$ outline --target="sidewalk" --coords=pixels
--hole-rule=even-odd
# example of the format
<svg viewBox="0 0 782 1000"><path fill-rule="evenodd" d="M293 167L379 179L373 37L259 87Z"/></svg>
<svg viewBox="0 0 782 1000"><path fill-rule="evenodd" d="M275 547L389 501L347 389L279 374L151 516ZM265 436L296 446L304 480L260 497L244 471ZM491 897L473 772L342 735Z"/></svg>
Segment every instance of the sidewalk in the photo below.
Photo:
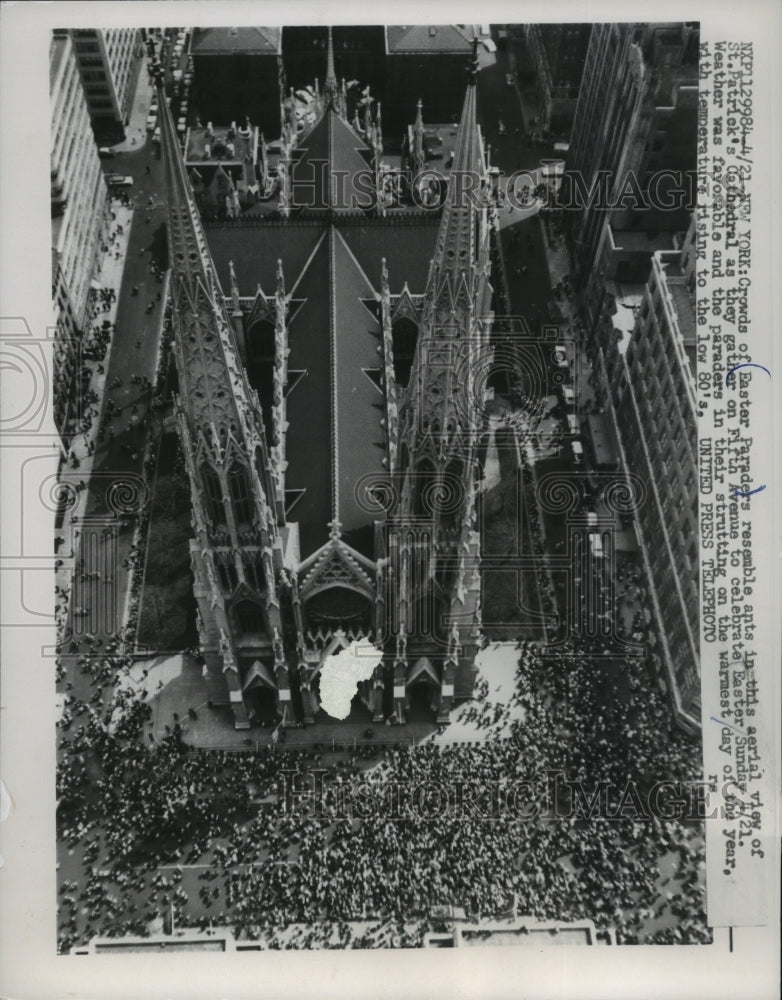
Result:
<svg viewBox="0 0 782 1000"><path fill-rule="evenodd" d="M510 70L514 75L516 91L519 101L525 133L529 133L534 130L533 121L540 121L541 113L537 96L534 90L528 87L522 88L518 82L517 61L517 55L514 49L513 45L509 45L507 52L508 65Z"/></svg>
<svg viewBox="0 0 782 1000"><path fill-rule="evenodd" d="M138 151L143 147L147 139L146 122L149 112L154 88L150 81L145 61L140 69L129 124L126 130L126 137L123 142L111 147L116 152Z"/></svg>
<svg viewBox="0 0 782 1000"><path fill-rule="evenodd" d="M84 361L92 370L89 387L98 397L98 403L90 405L88 411L91 421L88 431L74 432L71 446L60 473L67 473L66 483L78 477L88 483L87 488L76 493L76 502L65 509L62 525L56 530L66 541L58 555L62 562L55 575L60 597L64 596L64 601L58 601L57 615L58 623L64 625L68 618L72 583L79 556L77 525L83 520L89 500L89 483L98 446L98 434L105 395L106 379L116 332L116 321L121 281L126 259L134 211L132 206L124 206L118 199L109 202L109 210L116 217L109 221L108 250L103 256L97 281L104 289L114 289L116 296L107 309L96 303L89 325L107 320L115 326L102 361ZM78 468L72 467L72 457L78 462ZM69 556L67 543L69 539L71 543Z"/></svg>

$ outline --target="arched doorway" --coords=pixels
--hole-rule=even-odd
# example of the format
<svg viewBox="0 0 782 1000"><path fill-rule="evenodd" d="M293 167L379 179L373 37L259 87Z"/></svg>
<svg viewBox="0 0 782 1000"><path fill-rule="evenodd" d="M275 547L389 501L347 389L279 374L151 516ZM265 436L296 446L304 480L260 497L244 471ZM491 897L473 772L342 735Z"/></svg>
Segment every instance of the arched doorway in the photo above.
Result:
<svg viewBox="0 0 782 1000"><path fill-rule="evenodd" d="M430 722L435 718L437 710L436 700L438 693L438 688L434 683L427 680L420 680L408 685L406 692L406 700L405 717L407 722Z"/></svg>
<svg viewBox="0 0 782 1000"><path fill-rule="evenodd" d="M267 728L276 725L278 718L276 691L262 684L258 683L245 692L245 702L251 722Z"/></svg>

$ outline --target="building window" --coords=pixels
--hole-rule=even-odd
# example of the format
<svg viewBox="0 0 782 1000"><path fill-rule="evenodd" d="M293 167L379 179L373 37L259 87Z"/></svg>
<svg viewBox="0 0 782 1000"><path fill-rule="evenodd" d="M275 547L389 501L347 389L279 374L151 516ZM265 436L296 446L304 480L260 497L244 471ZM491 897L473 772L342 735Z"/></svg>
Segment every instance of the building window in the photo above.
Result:
<svg viewBox="0 0 782 1000"><path fill-rule="evenodd" d="M235 589L238 583L238 577L235 565L231 562L222 563L218 561L217 568L221 585L224 590L230 593Z"/></svg>
<svg viewBox="0 0 782 1000"><path fill-rule="evenodd" d="M201 468L201 476L204 489L204 497L208 515L213 526L225 525L226 521L222 490L220 482L216 472L210 465L204 463Z"/></svg>
<svg viewBox="0 0 782 1000"><path fill-rule="evenodd" d="M252 505L245 467L238 463L234 463L231 467L228 476L229 489L235 517L237 524L250 524L252 520Z"/></svg>
<svg viewBox="0 0 782 1000"><path fill-rule="evenodd" d="M265 587L265 574L262 553L250 553L245 559L245 575L248 582L254 589L260 593L264 591Z"/></svg>

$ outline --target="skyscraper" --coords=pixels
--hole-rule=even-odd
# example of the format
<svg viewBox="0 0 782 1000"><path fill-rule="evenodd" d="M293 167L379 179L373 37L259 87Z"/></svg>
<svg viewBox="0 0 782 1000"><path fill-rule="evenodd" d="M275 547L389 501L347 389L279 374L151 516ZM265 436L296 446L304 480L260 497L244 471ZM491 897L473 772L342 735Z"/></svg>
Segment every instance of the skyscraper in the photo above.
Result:
<svg viewBox="0 0 782 1000"><path fill-rule="evenodd" d="M677 210L693 210L696 190L687 175L695 170L698 79L698 27L691 24L627 24L593 24L573 127L562 191L577 286L583 288L589 279L605 224L648 231L681 228L681 218L670 222ZM673 193L681 189L685 193L681 199Z"/></svg>
<svg viewBox="0 0 782 1000"><path fill-rule="evenodd" d="M71 29L74 50L95 135L99 142L111 144L124 140L126 122L130 114L143 53L140 31L135 28L108 28L104 29Z"/></svg>
<svg viewBox="0 0 782 1000"><path fill-rule="evenodd" d="M68 32L54 33L50 45L52 263L52 282L56 330L54 349L55 372L54 387L54 416L60 435L65 441L68 416L73 399L73 380L78 360L78 345L88 319L88 305L92 280L94 280L100 247L100 236L107 194L72 42Z"/></svg>

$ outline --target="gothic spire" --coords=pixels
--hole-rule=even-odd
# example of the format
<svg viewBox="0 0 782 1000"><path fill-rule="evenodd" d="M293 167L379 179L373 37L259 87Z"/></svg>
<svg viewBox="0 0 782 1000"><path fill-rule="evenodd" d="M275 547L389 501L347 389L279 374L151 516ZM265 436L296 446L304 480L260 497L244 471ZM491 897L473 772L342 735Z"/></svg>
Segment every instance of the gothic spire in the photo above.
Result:
<svg viewBox="0 0 782 1000"><path fill-rule="evenodd" d="M432 305L447 274L455 284L460 275L470 272L475 250L476 209L485 179L485 160L477 123L476 106L478 62L475 43L468 73L468 83L455 143L452 167L448 182L448 189L427 284L427 296Z"/></svg>
<svg viewBox="0 0 782 1000"><path fill-rule="evenodd" d="M180 398L193 440L203 439L216 461L221 462L229 437L245 453L264 455L257 472L267 496L273 494L262 421L256 393L250 386L238 350L225 301L207 243L200 216L187 175L178 137L165 92L162 72L157 71L157 92L160 111L161 145L168 209L168 245L171 270L171 298ZM232 293L239 292L232 272ZM265 499L258 498L265 508Z"/></svg>
<svg viewBox="0 0 782 1000"><path fill-rule="evenodd" d="M426 285L421 326L409 382L402 403L400 421L401 438L407 438L411 457L425 446L429 437L440 462L453 452L464 429L465 415L455 402L455 383L470 366L472 355L485 337L484 319L490 301L487 203L485 197L486 172L482 144L476 118L476 89L477 61L473 58L454 148L453 162L435 248Z"/></svg>
<svg viewBox="0 0 782 1000"><path fill-rule="evenodd" d="M336 107L338 96L338 85L335 71L333 50L332 27L328 26L327 55L327 71L324 86L323 98L324 108L330 105Z"/></svg>

